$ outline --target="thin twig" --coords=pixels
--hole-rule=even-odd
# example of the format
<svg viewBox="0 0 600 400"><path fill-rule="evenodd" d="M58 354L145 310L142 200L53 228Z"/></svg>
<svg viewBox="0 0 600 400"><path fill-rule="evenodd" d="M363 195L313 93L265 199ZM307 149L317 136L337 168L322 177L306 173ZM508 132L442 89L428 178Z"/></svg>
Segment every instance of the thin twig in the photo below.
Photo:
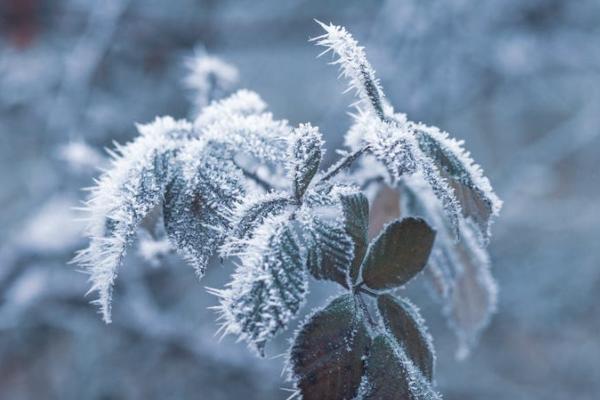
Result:
<svg viewBox="0 0 600 400"><path fill-rule="evenodd" d="M327 181L332 178L344 169L350 167L350 165L364 153L370 149L369 145L365 145L365 146L347 155L331 167L329 169L320 179L318 183L322 183Z"/></svg>
<svg viewBox="0 0 600 400"><path fill-rule="evenodd" d="M238 164L234 162L234 163L242 172L246 177L251 179L265 190L270 192L273 188L271 184L260 177L254 172L250 171L247 170Z"/></svg>

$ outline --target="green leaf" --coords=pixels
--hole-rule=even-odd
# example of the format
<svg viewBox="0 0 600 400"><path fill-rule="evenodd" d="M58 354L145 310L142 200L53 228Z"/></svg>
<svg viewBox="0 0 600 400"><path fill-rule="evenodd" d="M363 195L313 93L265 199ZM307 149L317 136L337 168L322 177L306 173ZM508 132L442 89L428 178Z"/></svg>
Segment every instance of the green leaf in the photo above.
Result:
<svg viewBox="0 0 600 400"><path fill-rule="evenodd" d="M347 277L348 277L348 269L353 259L353 243L341 225L326 221L320 218L315 217L312 222L310 232L308 256L307 266L309 271L315 279L335 281L346 288L349 288Z"/></svg>
<svg viewBox="0 0 600 400"><path fill-rule="evenodd" d="M363 357L366 353L369 343L369 337L360 312L354 298L351 294L345 294L335 299L324 309L314 314L300 330L291 349L290 362L292 373L303 400L323 400L352 399L356 396L364 370Z"/></svg>
<svg viewBox="0 0 600 400"><path fill-rule="evenodd" d="M366 378L361 388L362 399L369 400L440 400L441 398L415 368L405 355L401 347L396 344L394 340L386 335L379 335L373 341L366 363Z"/></svg>
<svg viewBox="0 0 600 400"><path fill-rule="evenodd" d="M421 371L424 376L431 382L433 378L434 361L435 357L431 337L428 333L423 321L416 308L409 302L405 300L396 298L390 295L380 295L377 301L378 309L387 330L405 350L408 356Z"/></svg>
<svg viewBox="0 0 600 400"><path fill-rule="evenodd" d="M387 225L377 238L371 243L363 264L363 280L369 288L381 290L390 289L403 285L424 268L432 248L436 232L422 219L409 217L399 221L395 221Z"/></svg>
<svg viewBox="0 0 600 400"><path fill-rule="evenodd" d="M319 168L322 157L322 142L321 135L317 128L313 128L310 124L302 124L294 131L295 139L291 147L291 167L293 178L293 192L297 200L301 199L309 185Z"/></svg>
<svg viewBox="0 0 600 400"><path fill-rule="evenodd" d="M350 269L350 277L353 284L358 278L360 271L360 266L363 260L368 244L368 238L367 238L369 219L369 206L367 198L362 193L358 192L353 194L340 196L345 222L345 229L352 239L354 246L354 257Z"/></svg>

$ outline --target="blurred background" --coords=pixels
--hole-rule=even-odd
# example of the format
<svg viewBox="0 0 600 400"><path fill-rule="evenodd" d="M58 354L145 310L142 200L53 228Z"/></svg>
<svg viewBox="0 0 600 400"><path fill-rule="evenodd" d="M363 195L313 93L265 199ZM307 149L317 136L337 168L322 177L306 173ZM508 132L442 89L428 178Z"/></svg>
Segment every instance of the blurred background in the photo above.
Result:
<svg viewBox="0 0 600 400"><path fill-rule="evenodd" d="M113 325L104 325L86 296L86 276L67 263L76 250L85 246L75 208L86 195L80 188L91 185L106 157L103 148L135 137L134 122L148 122L158 115L188 117L193 107L185 82L185 58L200 50L216 56L239 69L239 85L259 92L276 116L294 123L310 121L326 133L329 163L351 121L346 114L353 96L341 94L346 84L336 79L337 70L316 57L320 50L306 40L321 33L313 18L346 26L364 46L391 102L411 119L433 124L466 141L466 146L485 170L505 206L494 228L490 249L499 290L499 309L471 356L462 362L455 359L456 342L439 309L419 281L409 288L411 298L421 307L438 349L437 383L446 400L509 399L580 400L597 399L600 392L600 265L600 168L600 2L596 0L489 0L287 1L171 0L1 0L0 13L0 399L36 399L286 399L288 383L280 376L284 358L257 359L234 338L217 339L213 297L204 288L226 283L232 266L215 264L202 282L176 256L160 254L159 244L142 238L128 256L115 289ZM314 284L311 306L336 291L334 285ZM267 349L272 357L286 350L286 334Z"/></svg>

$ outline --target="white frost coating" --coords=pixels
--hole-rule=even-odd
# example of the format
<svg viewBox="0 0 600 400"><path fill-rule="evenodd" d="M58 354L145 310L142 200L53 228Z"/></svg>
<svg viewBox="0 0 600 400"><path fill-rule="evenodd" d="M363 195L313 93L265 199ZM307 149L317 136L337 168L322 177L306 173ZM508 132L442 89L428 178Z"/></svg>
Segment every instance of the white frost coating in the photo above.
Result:
<svg viewBox="0 0 600 400"><path fill-rule="evenodd" d="M194 110L198 112L209 103L211 99L215 96L215 92L231 90L239 79L239 71L232 65L227 63L218 57L208 55L203 48L199 47L194 50L193 56L189 57L185 60L185 65L188 70L188 74L184 79L185 86L192 91L191 99L193 102Z"/></svg>
<svg viewBox="0 0 600 400"><path fill-rule="evenodd" d="M420 370L412 361L400 345L393 346L394 352L399 361L406 369L408 377L408 386L414 399L433 400L441 400L442 396L433 389L431 385L423 375ZM396 343L392 336L387 338L393 342L391 343Z"/></svg>
<svg viewBox="0 0 600 400"><path fill-rule="evenodd" d="M281 213L289 203L290 194L286 192L275 191L264 194L255 192L251 192L244 196L244 199L235 206L228 217L229 225L234 231L226 237L224 242L220 248L219 252L222 257L229 257L234 255L248 244L247 240L257 228L261 226L266 218Z"/></svg>
<svg viewBox="0 0 600 400"><path fill-rule="evenodd" d="M447 181L441 176L438 168L433 162L420 148L417 142L415 131L412 124L407 120L403 114L394 115L390 118L383 120L372 115L360 111L354 117L355 121L349 132L350 138L346 141L358 147L368 144L371 150L371 154L387 168L387 181L395 184L405 177L419 172L425 179L443 205L445 211L453 226L457 228L461 213L461 207Z"/></svg>
<svg viewBox="0 0 600 400"><path fill-rule="evenodd" d="M415 157L416 151L418 147L412 131L409 130L407 125L403 125L380 120L366 113L360 111L350 132L363 131L362 141L366 144L369 144L372 154L385 165L393 182L397 182L402 176L415 173L420 159ZM353 135L359 135L354 132Z"/></svg>
<svg viewBox="0 0 600 400"><path fill-rule="evenodd" d="M250 348L263 355L265 343L286 326L290 319L295 316L304 301L308 285L305 268L305 258L294 231L290 229L289 212L276 216L268 217L247 241L245 246L235 254L240 260L232 279L225 289L209 289L212 293L218 296L221 304L216 308L220 314L219 318L222 322L221 331L223 335L232 334L238 335L240 340L246 341Z"/></svg>
<svg viewBox="0 0 600 400"><path fill-rule="evenodd" d="M293 130L288 141L288 158L285 165L289 178L296 184L301 184L304 193L309 182L313 178L319 167L323 156L323 139L318 127L314 127L309 123L301 124Z"/></svg>
<svg viewBox="0 0 600 400"><path fill-rule="evenodd" d="M433 342L433 338L428 329L424 319L421 315L419 308L407 298L401 298L402 303L405 305L407 310L410 314L417 325L422 335L424 336L426 345L429 351L433 357L433 368L435 371L435 366L437 359L437 354L436 354Z"/></svg>
<svg viewBox="0 0 600 400"><path fill-rule="evenodd" d="M358 43L344 27L333 25L334 24L327 25L319 21L316 22L327 32L323 35L312 39L318 45L326 47L326 50L319 55L322 55L332 51L339 57L331 63L340 66L341 75L349 81L349 86L348 90L354 90L359 100L359 104L365 108L371 107L375 114L383 117L383 110L382 101L384 94L379 81L375 76L375 72L365 56L364 47L358 45Z"/></svg>
<svg viewBox="0 0 600 400"><path fill-rule="evenodd" d="M381 86L365 56L364 50L350 34L342 27L319 23L326 33L314 39L316 43L327 48L325 52L332 51L339 57L332 63L340 65L342 76L348 79L350 88L355 90L358 98L358 114L354 116L354 122L346 137L346 144L356 150L369 143L371 152L387 169L391 183L397 181L404 176L420 172L443 205L445 212L453 227L457 238L459 233L459 222L463 217L475 220L480 228L482 243L486 243L490 235L491 217L497 216L502 204L483 175L481 169L462 148L460 142L449 138L447 134L435 128L408 121L406 115L394 113L393 107L385 101ZM422 141L429 136L436 142L436 146Z"/></svg>
<svg viewBox="0 0 600 400"><path fill-rule="evenodd" d="M272 162L284 160L288 141L292 131L286 120L274 120L272 114L268 113L246 116L232 113L226 117L213 122L200 130L200 136L205 140L225 144L235 151L250 154L259 159Z"/></svg>
<svg viewBox="0 0 600 400"><path fill-rule="evenodd" d="M483 171L479 165L474 162L469 152L464 149L464 141L460 141L450 137L448 133L440 130L436 127L427 125L420 123L410 123L413 127L414 131L424 132L434 139L444 151L452 155L456 159L458 166L468 175L463 178L469 180L473 186L482 192L483 197L489 202L491 210L491 216L497 217L502 207L502 202L495 193L492 188L488 178L483 175ZM490 222L482 233L484 243L490 235Z"/></svg>
<svg viewBox="0 0 600 400"><path fill-rule="evenodd" d="M172 132L182 132L189 133L192 128L192 124L188 121L184 119L176 120L168 115L163 117L156 117L153 122L145 124L136 123L136 127L140 135L152 137L156 139L159 139Z"/></svg>
<svg viewBox="0 0 600 400"><path fill-rule="evenodd" d="M167 180L169 159L165 157L170 151L178 148L178 141L183 134L189 134L190 124L184 121L176 121L170 117L157 118L153 123L137 126L141 136L124 146L116 145L116 152L111 153L113 158L111 167L103 174L90 191L90 197L86 204L88 224L87 233L90 238L89 246L78 253L74 260L90 274L91 287L90 292L98 292L99 298L93 302L98 304L105 323L111 323L110 304L113 284L128 245L132 241L137 226L146 215L160 200Z"/></svg>
<svg viewBox="0 0 600 400"><path fill-rule="evenodd" d="M222 100L212 102L208 107L204 108L194 122L194 129L199 129L217 121L228 118L232 115L240 115L244 116L262 113L267 108L266 104L257 93L244 89L236 92L230 96Z"/></svg>

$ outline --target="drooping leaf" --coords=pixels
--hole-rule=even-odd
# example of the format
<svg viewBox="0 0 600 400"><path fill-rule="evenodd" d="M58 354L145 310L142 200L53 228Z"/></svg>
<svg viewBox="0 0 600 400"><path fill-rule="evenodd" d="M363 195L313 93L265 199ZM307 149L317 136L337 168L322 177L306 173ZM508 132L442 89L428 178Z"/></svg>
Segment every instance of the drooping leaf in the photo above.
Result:
<svg viewBox="0 0 600 400"><path fill-rule="evenodd" d="M353 242L354 248L354 255L352 263L350 267L350 278L354 284L358 278L360 271L360 266L362 262L368 246L368 240L367 235L369 224L369 206L367 198L360 192L355 192L357 193L340 196L345 222L345 227L346 231L350 236Z"/></svg>
<svg viewBox="0 0 600 400"><path fill-rule="evenodd" d="M493 191L488 180L483 174L480 167L474 163L470 156L462 147L462 143L449 137L447 133L441 131L434 127L430 127L422 124L414 124L415 130L420 148L427 156L433 160L441 175L452 189L457 200L460 204L463 216L472 220L478 227L484 241L489 240L491 219L499 213L502 203Z"/></svg>
<svg viewBox="0 0 600 400"><path fill-rule="evenodd" d="M430 384L408 358L401 347L391 338L386 335L379 335L373 340L366 364L366 377L361 388L362 399L369 400L440 400L441 396L434 391Z"/></svg>
<svg viewBox="0 0 600 400"><path fill-rule="evenodd" d="M163 204L163 212L165 229L170 240L177 251L188 263L194 267L199 278L204 275L208 259L221 243L228 228L228 221L227 216L231 209L242 196L241 174L231 161L221 158L216 151L198 144L189 146L185 151L195 153L195 157L185 156L186 160L194 160L183 165L177 176L167 187Z"/></svg>
<svg viewBox="0 0 600 400"><path fill-rule="evenodd" d="M369 336L354 298L351 294L346 294L337 298L322 310L315 313L304 325L296 336L290 355L290 364L292 377L301 395L303 400L350 400L356 396L364 370L363 357L366 353L369 343Z"/></svg>
<svg viewBox="0 0 600 400"><path fill-rule="evenodd" d="M314 176L318 172L322 157L322 145L323 143L320 132L309 124L301 124L293 131L293 139L290 146L290 156L289 167L292 179L294 196L299 202L304 194Z"/></svg>
<svg viewBox="0 0 600 400"><path fill-rule="evenodd" d="M460 243L455 244L453 256L456 263L453 268L455 272L454 281L449 293L448 302L445 308L445 313L449 320L450 325L457 334L459 345L456 355L458 359L463 359L468 356L472 347L476 344L481 332L489 323L491 317L496 310L497 294L497 286L491 273L489 256L486 250L480 246L475 234L467 228L462 228L463 235Z"/></svg>
<svg viewBox="0 0 600 400"><path fill-rule="evenodd" d="M367 145L369 146L369 154L379 161L387 172L387 180L391 183L396 183L404 176L413 174L417 172L418 160L415 155L414 149L418 147L413 134L410 130L407 121L382 120L367 112L359 111L358 115L354 115L353 124L347 134L347 139L355 146L361 147Z"/></svg>
<svg viewBox="0 0 600 400"><path fill-rule="evenodd" d="M432 339L416 307L406 300L396 298L390 295L385 294L378 297L377 304L379 312L383 320L385 326L390 336L396 339L399 345L403 347L407 355L420 370L423 375L431 382L433 379L433 374L435 357Z"/></svg>
<svg viewBox="0 0 600 400"><path fill-rule="evenodd" d="M111 322L111 301L113 284L126 250L133 240L138 226L144 219L160 202L166 186L172 177L172 164L181 142L189 140L192 125L184 121L176 121L169 117L164 117L146 125L138 125L140 136L126 145L118 147L113 154L112 166L104 173L91 190L91 195L86 205L90 214L87 234L90 238L89 246L77 254L74 261L89 272L92 285L90 291L98 291L99 298L96 302L99 306L105 322Z"/></svg>
<svg viewBox="0 0 600 400"><path fill-rule="evenodd" d="M329 280L334 281L347 288L349 287L348 282L348 270L354 258L354 250L352 241L344 229L343 225L336 221L330 221L315 216L307 227L307 234L308 258L307 262L308 270L315 279L322 280Z"/></svg>
<svg viewBox="0 0 600 400"><path fill-rule="evenodd" d="M406 218L400 221L395 221L386 226L379 236L370 244L367 254L363 263L362 272L363 280L368 287L381 290L394 288L403 285L424 268L432 248L436 232L423 220L418 218Z"/></svg>
<svg viewBox="0 0 600 400"><path fill-rule="evenodd" d="M246 247L238 253L241 262L237 267L232 281L222 290L212 290L220 299L220 318L223 322L222 328L225 334L236 334L260 355L264 357L264 348L268 340L286 327L288 322L298 313L307 292L306 257L293 223L289 218L289 212L281 215L266 218L263 224L256 231Z"/></svg>
<svg viewBox="0 0 600 400"><path fill-rule="evenodd" d="M466 221L460 223L461 239L457 242L454 238L451 230L446 224L438 205L430 200L427 189L419 180L406 180L403 194L405 215L421 216L438 228L438 234L427 267L427 275L436 294L444 302L444 311L450 326L456 333L459 343L457 358L465 358L476 342L478 337L489 321L496 307L497 295L496 285L491 273L489 254L477 238L478 234L474 224Z"/></svg>

